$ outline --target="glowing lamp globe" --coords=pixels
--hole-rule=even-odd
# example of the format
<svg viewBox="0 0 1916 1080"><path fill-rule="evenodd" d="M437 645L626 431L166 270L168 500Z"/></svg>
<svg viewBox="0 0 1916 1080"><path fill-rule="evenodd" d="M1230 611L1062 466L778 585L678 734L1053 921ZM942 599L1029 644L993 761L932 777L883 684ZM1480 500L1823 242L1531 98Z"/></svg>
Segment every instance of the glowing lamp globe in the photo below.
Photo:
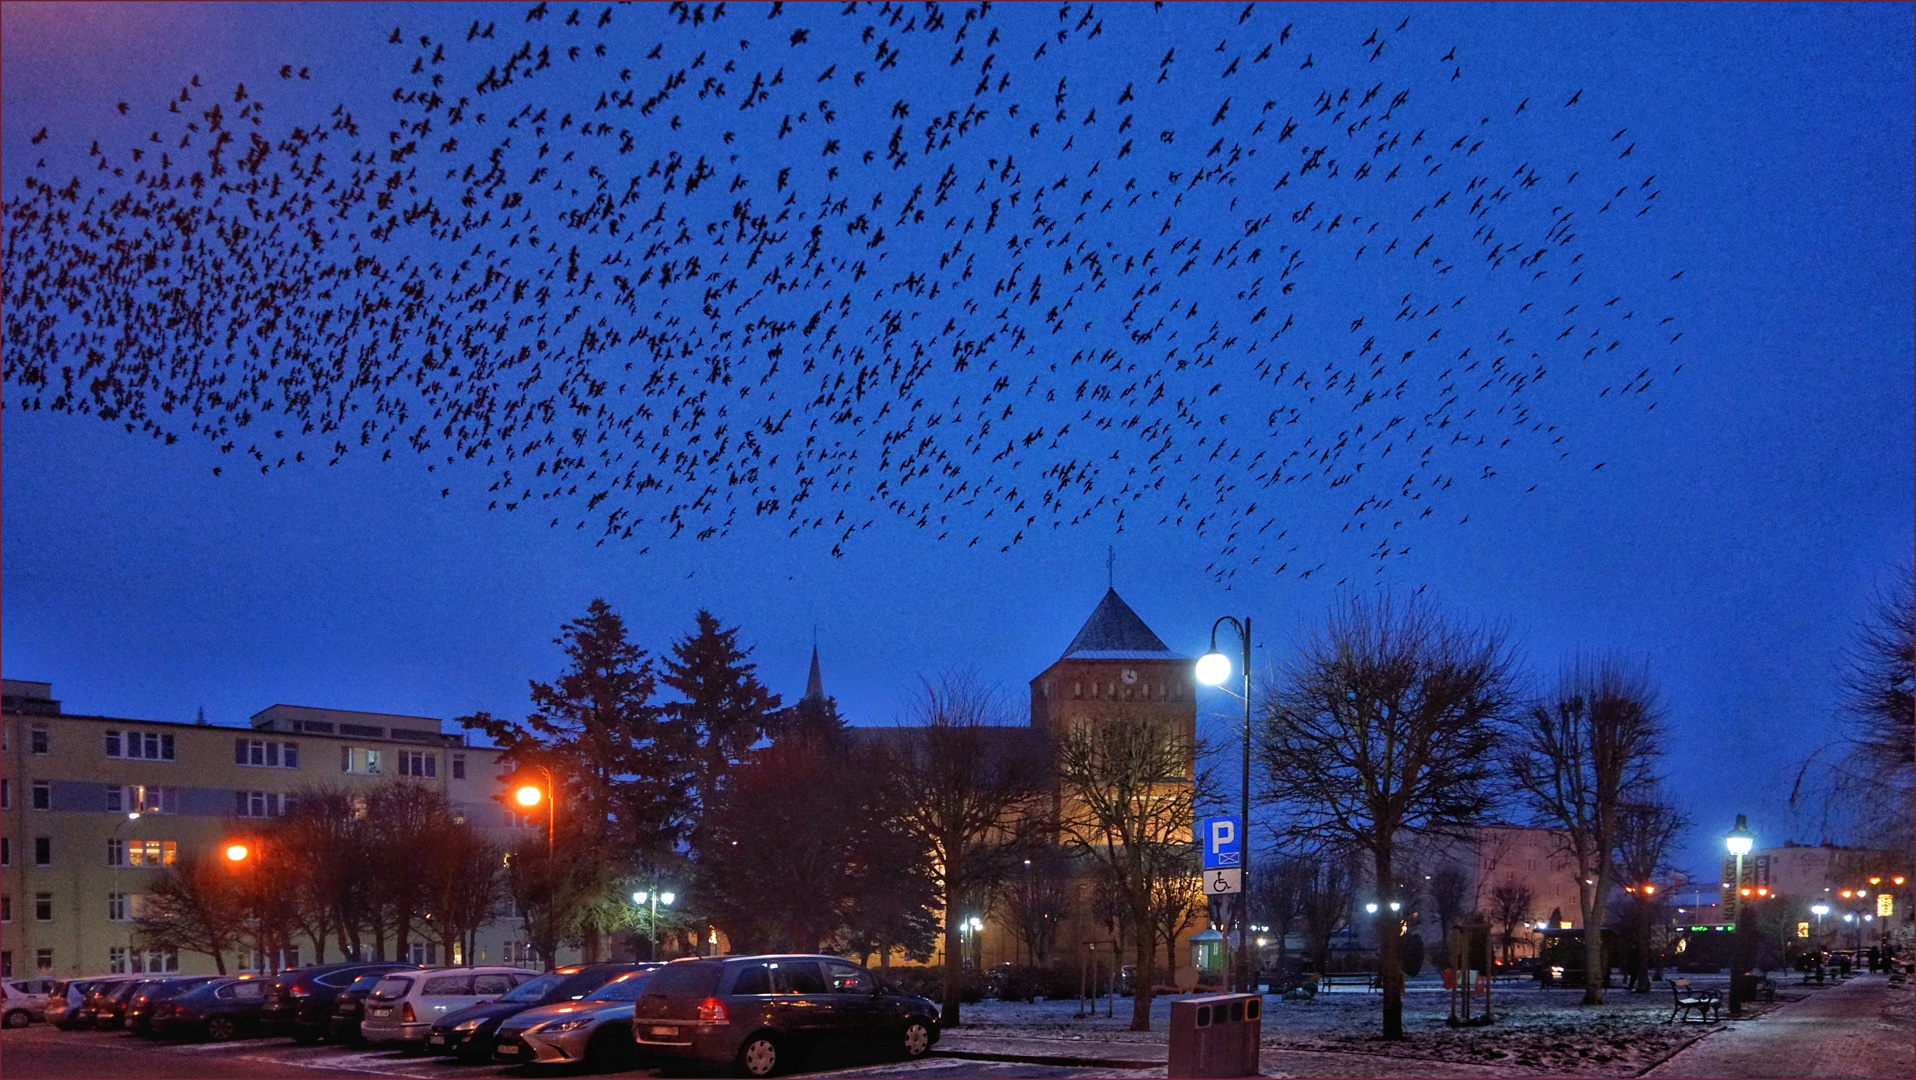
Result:
<svg viewBox="0 0 1916 1080"><path fill-rule="evenodd" d="M1199 658L1196 664L1196 676L1200 682L1213 686L1220 685L1231 675L1231 663L1228 657L1221 653L1213 651Z"/></svg>
<svg viewBox="0 0 1916 1080"><path fill-rule="evenodd" d="M1811 907L1811 912L1820 917L1828 914L1829 910L1828 905L1819 903Z"/></svg>
<svg viewBox="0 0 1916 1080"><path fill-rule="evenodd" d="M1753 848L1753 837L1747 828L1747 816L1739 814L1736 821L1736 826L1726 835L1726 847L1731 854L1738 855L1746 854Z"/></svg>
<svg viewBox="0 0 1916 1080"><path fill-rule="evenodd" d="M526 785L517 789L514 794L515 800L521 805L527 807L537 806L543 798L543 791L536 786Z"/></svg>
<svg viewBox="0 0 1916 1080"><path fill-rule="evenodd" d="M668 891L664 891L659 894L659 902L668 907L672 905L675 899L675 893Z"/></svg>
<svg viewBox="0 0 1916 1080"><path fill-rule="evenodd" d="M638 904L646 904L649 894L645 891L640 891L632 893L632 900Z"/></svg>
<svg viewBox="0 0 1916 1080"><path fill-rule="evenodd" d="M245 845L236 843L228 846L225 850L225 855L228 860L234 862L240 862L247 858L249 852Z"/></svg>

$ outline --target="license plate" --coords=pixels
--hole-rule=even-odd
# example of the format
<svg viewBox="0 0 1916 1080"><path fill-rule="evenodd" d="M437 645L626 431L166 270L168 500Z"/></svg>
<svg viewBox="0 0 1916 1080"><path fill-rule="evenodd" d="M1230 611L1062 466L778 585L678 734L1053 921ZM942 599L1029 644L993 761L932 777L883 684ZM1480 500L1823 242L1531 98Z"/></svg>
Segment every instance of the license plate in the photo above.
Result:
<svg viewBox="0 0 1916 1080"><path fill-rule="evenodd" d="M679 1034L679 1028L675 1026L654 1026L649 1029L651 1034L657 1036L675 1036Z"/></svg>
<svg viewBox="0 0 1916 1080"><path fill-rule="evenodd" d="M521 1049L515 1044L503 1044L495 1047L495 1052L500 1055L518 1055Z"/></svg>
<svg viewBox="0 0 1916 1080"><path fill-rule="evenodd" d="M393 1011L391 1007L379 1007L370 1010L370 1014L375 1017L384 1017L390 1015Z"/></svg>
<svg viewBox="0 0 1916 1080"><path fill-rule="evenodd" d="M429 1044L439 1045L443 1045L447 1039L443 1034L435 1033L429 1036L427 1040Z"/></svg>

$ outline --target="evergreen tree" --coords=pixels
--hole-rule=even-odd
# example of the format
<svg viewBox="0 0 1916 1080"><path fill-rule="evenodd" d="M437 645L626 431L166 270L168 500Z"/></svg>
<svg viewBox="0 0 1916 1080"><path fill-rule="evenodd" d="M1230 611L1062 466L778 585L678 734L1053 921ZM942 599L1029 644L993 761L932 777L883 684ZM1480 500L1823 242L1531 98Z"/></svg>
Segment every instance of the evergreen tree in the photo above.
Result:
<svg viewBox="0 0 1916 1080"><path fill-rule="evenodd" d="M711 806L728 773L756 743L776 730L781 701L757 680L754 664L748 662L749 650L739 648L737 626L726 630L708 610L697 611L695 632L673 646L660 680L682 699L663 706L665 717L696 743L696 792L699 803Z"/></svg>

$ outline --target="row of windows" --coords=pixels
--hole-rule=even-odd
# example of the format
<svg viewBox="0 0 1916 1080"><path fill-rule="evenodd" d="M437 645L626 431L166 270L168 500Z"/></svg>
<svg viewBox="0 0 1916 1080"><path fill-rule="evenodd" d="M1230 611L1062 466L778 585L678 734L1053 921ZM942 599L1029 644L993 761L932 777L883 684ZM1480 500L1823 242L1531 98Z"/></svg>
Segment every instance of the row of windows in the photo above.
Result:
<svg viewBox="0 0 1916 1080"><path fill-rule="evenodd" d="M174 786L136 785L106 785L105 790L105 810L112 813L175 814L179 812L179 788ZM235 814L244 817L276 817L282 813L281 804L290 809L294 796L260 792L236 791ZM417 751L399 751L398 756L399 775L420 778L437 778L437 758L435 754ZM32 780L30 787L30 805L33 810L48 811L53 809L52 781ZM12 809L10 779L0 778L0 810ZM381 770L380 751L368 750L366 756L369 774L378 775ZM454 755L452 761L453 779L465 779L464 755ZM270 803L274 809L261 810L262 801ZM351 748L342 747L342 755L351 754Z"/></svg>
<svg viewBox="0 0 1916 1080"><path fill-rule="evenodd" d="M173 761L177 759L174 734L123 730L106 730L104 734L106 756L110 758ZM247 766L298 769L298 743L241 738L235 740L235 764ZM382 750L341 746L341 772L379 775L383 772ZM437 755L429 752L402 750L396 752L400 776L437 777ZM36 724L30 731L30 748L34 755L50 754L50 733L46 727ZM452 755L452 774L454 779L465 779L464 755Z"/></svg>
<svg viewBox="0 0 1916 1080"><path fill-rule="evenodd" d="M129 894L121 892L107 893L107 919L113 922L127 922L141 917L144 912L146 901L145 894ZM33 914L34 922L54 922L54 894L47 892L34 893ZM10 923L13 919L12 896L0 894L0 923Z"/></svg>
<svg viewBox="0 0 1916 1080"><path fill-rule="evenodd" d="M106 756L110 758L122 758L175 761L175 738L172 734L148 732L109 730L104 733Z"/></svg>
<svg viewBox="0 0 1916 1080"><path fill-rule="evenodd" d="M264 818L274 818L291 811L296 803L296 797L291 794L282 795L275 792L249 791L235 791L235 815L241 817Z"/></svg>
<svg viewBox="0 0 1916 1080"><path fill-rule="evenodd" d="M146 867L169 866L176 864L178 850L176 841L168 839L115 838L107 840L107 865ZM42 868L53 865L53 841L51 837L35 837L34 842L34 866ZM0 836L0 866L11 866L11 838Z"/></svg>
<svg viewBox="0 0 1916 1080"><path fill-rule="evenodd" d="M108 971L113 974L175 973L179 971L178 950L172 949L143 951L122 946L109 947Z"/></svg>
<svg viewBox="0 0 1916 1080"><path fill-rule="evenodd" d="M52 865L52 839L48 837L35 837L34 842L34 865L38 867L47 867ZM0 836L0 866L12 866L11 837Z"/></svg>

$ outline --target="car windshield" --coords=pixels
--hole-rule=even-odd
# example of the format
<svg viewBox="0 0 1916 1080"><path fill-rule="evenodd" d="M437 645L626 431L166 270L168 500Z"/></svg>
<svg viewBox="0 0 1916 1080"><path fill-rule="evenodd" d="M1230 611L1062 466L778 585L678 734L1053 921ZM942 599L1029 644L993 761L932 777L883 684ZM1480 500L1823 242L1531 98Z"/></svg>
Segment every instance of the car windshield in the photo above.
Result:
<svg viewBox="0 0 1916 1080"><path fill-rule="evenodd" d="M499 1001L514 1003L530 1003L537 1002L544 998L570 976L554 972L542 975L523 984L501 997Z"/></svg>
<svg viewBox="0 0 1916 1080"><path fill-rule="evenodd" d="M722 968L719 964L708 961L674 962L656 971L645 989L650 994L701 998L711 995L717 986Z"/></svg>
<svg viewBox="0 0 1916 1080"><path fill-rule="evenodd" d="M625 1002L636 1001L646 983L649 972L640 971L623 975L587 996L584 1001L608 1001Z"/></svg>

